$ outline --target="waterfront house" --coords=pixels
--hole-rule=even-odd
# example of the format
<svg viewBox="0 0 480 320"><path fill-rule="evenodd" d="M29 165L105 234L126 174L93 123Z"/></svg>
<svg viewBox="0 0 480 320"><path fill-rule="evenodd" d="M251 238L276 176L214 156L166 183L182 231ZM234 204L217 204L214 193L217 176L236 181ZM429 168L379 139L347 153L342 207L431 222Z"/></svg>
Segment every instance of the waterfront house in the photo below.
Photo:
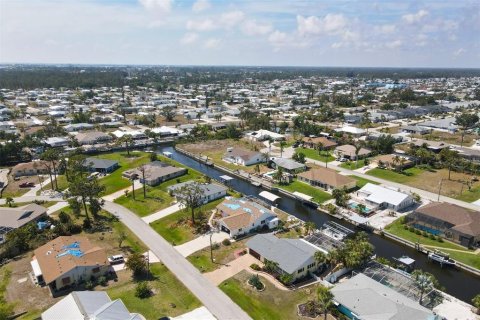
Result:
<svg viewBox="0 0 480 320"><path fill-rule="evenodd" d="M382 284L363 274L359 273L351 278L336 285L330 290L334 296L333 301L338 310L350 319L365 319L388 320L394 319L401 320L440 320L432 311L422 306L416 301L405 296L391 288Z"/></svg>
<svg viewBox="0 0 480 320"><path fill-rule="evenodd" d="M221 230L228 233L233 238L248 234L263 229L272 229L278 226L279 220L274 212L269 209L250 199L242 198L241 199L229 197L216 207L217 222Z"/></svg>
<svg viewBox="0 0 480 320"><path fill-rule="evenodd" d="M357 197L358 197L367 203L367 205L372 206L379 209L391 209L397 211L405 209L414 204L413 197L409 194L403 193L396 189L392 188L384 187L370 183L367 183L366 185L356 192Z"/></svg>
<svg viewBox="0 0 480 320"><path fill-rule="evenodd" d="M33 273L37 283L44 283L49 286L52 291L60 290L66 287L73 286L81 282L90 280L92 276L97 278L104 275L109 271L110 267L107 257L106 252L103 248L93 245L88 238L81 236L61 236L34 250L34 256L31 262Z"/></svg>
<svg viewBox="0 0 480 320"><path fill-rule="evenodd" d="M140 167L123 172L122 176L129 179L139 179L141 183L146 184L150 186L155 186L163 182L183 175L187 173L187 168L175 167L163 162L159 161L154 161L144 165L144 170L145 180L143 176L142 168Z"/></svg>
<svg viewBox="0 0 480 320"><path fill-rule="evenodd" d="M168 187L167 190L178 199L182 195L179 195L177 191L181 189L182 187L193 184L199 186L197 187L203 191L202 197L202 201L205 205L207 203L223 197L227 195L228 188L222 185L215 183L201 183L194 181L186 181L188 182L179 183Z"/></svg>
<svg viewBox="0 0 480 320"><path fill-rule="evenodd" d="M246 135L247 138L254 141L263 141L271 139L275 141L278 141L285 140L285 136L281 134L267 130L262 129L257 131L250 133Z"/></svg>
<svg viewBox="0 0 480 320"><path fill-rule="evenodd" d="M266 260L279 264L277 270L278 274L288 274L292 275L294 281L303 278L316 271L322 265L315 260L314 255L319 249L313 245L301 239L295 239L279 238L272 234L259 234L250 239L246 244L249 254L262 262Z"/></svg>
<svg viewBox="0 0 480 320"><path fill-rule="evenodd" d="M271 166L275 169L281 168L283 171L291 174L295 174L306 170L306 165L302 163L297 162L291 159L285 158L271 157L270 162Z"/></svg>
<svg viewBox="0 0 480 320"><path fill-rule="evenodd" d="M83 164L85 168L86 167L88 171L93 172L110 173L114 171L119 167L118 163L119 162L114 160L95 158L91 157L86 159L85 160Z"/></svg>
<svg viewBox="0 0 480 320"><path fill-rule="evenodd" d="M348 176L342 175L332 169L320 167L305 172L299 173L296 178L300 181L310 184L310 185L322 188L328 191L332 191L334 189L344 189L342 188L350 189L355 188L356 184L356 180Z"/></svg>
<svg viewBox="0 0 480 320"><path fill-rule="evenodd" d="M480 212L461 207L454 204L439 202L432 202L417 209L406 217L407 223L412 225L416 228L426 231L432 234L441 236L447 239L468 247L480 244Z"/></svg>
<svg viewBox="0 0 480 320"><path fill-rule="evenodd" d="M112 301L105 291L75 291L66 296L41 314L41 320L58 320L62 319L75 320L140 320L146 319L138 313L130 313L120 298Z"/></svg>
<svg viewBox="0 0 480 320"><path fill-rule="evenodd" d="M224 161L239 165L246 166L255 164L265 162L266 160L263 154L259 152L247 150L242 148L235 147L233 148L229 148L223 157Z"/></svg>
<svg viewBox="0 0 480 320"><path fill-rule="evenodd" d="M113 139L112 138L111 136L105 133L98 131L91 131L87 132L81 132L76 135L75 138L81 146L82 145L93 145L99 143L104 143L109 142Z"/></svg>

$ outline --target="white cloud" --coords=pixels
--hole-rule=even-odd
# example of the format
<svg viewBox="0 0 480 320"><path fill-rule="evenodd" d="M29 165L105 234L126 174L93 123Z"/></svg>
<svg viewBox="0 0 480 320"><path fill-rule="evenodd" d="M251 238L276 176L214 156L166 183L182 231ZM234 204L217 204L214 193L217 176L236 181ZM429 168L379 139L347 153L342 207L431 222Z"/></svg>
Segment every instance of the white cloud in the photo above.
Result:
<svg viewBox="0 0 480 320"><path fill-rule="evenodd" d="M204 19L202 20L188 20L186 26L187 30L195 31L199 32L204 31L209 31L213 30L217 28L217 26L213 21L212 19Z"/></svg>
<svg viewBox="0 0 480 320"><path fill-rule="evenodd" d="M395 32L396 31L396 27L395 25L387 24L386 25L376 26L374 27L374 31L381 34L391 34Z"/></svg>
<svg viewBox="0 0 480 320"><path fill-rule="evenodd" d="M392 41L385 44L386 47L391 49L395 49L400 47L403 43L401 40L394 40L396 41Z"/></svg>
<svg viewBox="0 0 480 320"><path fill-rule="evenodd" d="M287 44L289 39L288 35L285 33L277 30L275 31L269 35L268 40L269 42L275 46L283 46Z"/></svg>
<svg viewBox="0 0 480 320"><path fill-rule="evenodd" d="M198 0L193 4L192 9L195 12L200 12L210 8L211 6L210 2L207 0Z"/></svg>
<svg viewBox="0 0 480 320"><path fill-rule="evenodd" d="M171 8L173 0L139 0L140 4L148 10L153 12L163 14L171 12Z"/></svg>
<svg viewBox="0 0 480 320"><path fill-rule="evenodd" d="M421 9L416 13L403 15L402 18L403 21L409 24L417 23L419 22L425 17L429 14L429 12L423 9Z"/></svg>
<svg viewBox="0 0 480 320"><path fill-rule="evenodd" d="M187 33L180 39L180 43L184 45L192 44L192 43L196 42L198 38L198 34L194 33Z"/></svg>
<svg viewBox="0 0 480 320"><path fill-rule="evenodd" d="M456 58L457 57L465 53L467 51L463 48L459 48L459 49L454 51L453 54Z"/></svg>
<svg viewBox="0 0 480 320"><path fill-rule="evenodd" d="M315 17L317 16L304 17L300 15L297 16L297 28L300 35L305 35L312 34L316 35L323 34L333 34L340 33L347 26L348 22L347 18L342 14L328 14L322 18Z"/></svg>
<svg viewBox="0 0 480 320"><path fill-rule="evenodd" d="M265 35L271 32L273 29L272 25L268 24L257 23L257 21L255 20L247 20L241 25L241 29L244 34L252 36L257 35Z"/></svg>
<svg viewBox="0 0 480 320"><path fill-rule="evenodd" d="M223 26L227 28L231 28L235 26L241 22L245 17L245 15L242 11L237 10L224 13L220 16L219 23Z"/></svg>
<svg viewBox="0 0 480 320"><path fill-rule="evenodd" d="M220 45L221 41L220 39L215 38L211 38L207 40L204 45L205 48L210 49L216 48Z"/></svg>

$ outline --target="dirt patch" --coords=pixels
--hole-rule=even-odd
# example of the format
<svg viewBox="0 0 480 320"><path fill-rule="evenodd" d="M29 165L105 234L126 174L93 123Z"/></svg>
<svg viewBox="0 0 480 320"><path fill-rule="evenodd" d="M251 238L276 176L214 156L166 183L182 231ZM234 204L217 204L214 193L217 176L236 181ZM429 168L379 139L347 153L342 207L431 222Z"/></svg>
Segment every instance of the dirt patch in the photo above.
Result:
<svg viewBox="0 0 480 320"><path fill-rule="evenodd" d="M201 153L208 156L208 153L217 153L221 152L222 154L226 152L228 147L239 147L244 148L250 150L259 150L265 147L262 143L254 141L238 140L232 140L229 139L225 140L211 140L200 143L184 144L180 145L181 148L190 152L197 154Z"/></svg>
<svg viewBox="0 0 480 320"><path fill-rule="evenodd" d="M7 301L15 304L15 312L22 312L34 309L43 310L55 303L63 297L53 298L50 294L48 287L37 287L32 281L29 274L31 271L31 267L30 262L34 253L29 253L16 260L9 262L7 266L11 271L11 278L7 288L6 297Z"/></svg>
<svg viewBox="0 0 480 320"><path fill-rule="evenodd" d="M453 134L448 132L434 131L428 134L422 135L412 135L413 138L417 138L432 141L441 141L452 144L460 145L461 141L462 131L459 131ZM464 139L463 146L471 146L475 140L479 137L477 135L469 134L465 134Z"/></svg>

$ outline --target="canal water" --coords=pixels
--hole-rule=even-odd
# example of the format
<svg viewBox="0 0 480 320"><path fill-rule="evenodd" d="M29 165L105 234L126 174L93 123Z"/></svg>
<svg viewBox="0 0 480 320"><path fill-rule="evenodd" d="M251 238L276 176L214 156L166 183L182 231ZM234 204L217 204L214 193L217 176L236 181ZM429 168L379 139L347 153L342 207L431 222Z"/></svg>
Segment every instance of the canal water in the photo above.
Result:
<svg viewBox="0 0 480 320"><path fill-rule="evenodd" d="M375 234L369 234L370 241L375 247L375 253L380 256L390 259L404 255L407 255L416 260L416 268L432 273L439 281L441 285L445 287L446 292L466 302L471 303L471 299L480 292L480 278L466 272L456 269L444 267L442 269L439 264L429 261L426 255L422 254L411 248L398 243ZM355 226L314 209L304 205L299 201L290 198L280 194L281 200L279 201L278 208L305 221L313 221L319 228L327 221L332 220L349 228L355 230ZM221 175L227 174L212 167L204 165L189 157L177 152L173 147L161 147L156 151L161 152L167 151L173 153L172 158L181 163L213 178L218 180ZM243 194L257 196L264 189L254 186L239 178L228 183L232 188Z"/></svg>

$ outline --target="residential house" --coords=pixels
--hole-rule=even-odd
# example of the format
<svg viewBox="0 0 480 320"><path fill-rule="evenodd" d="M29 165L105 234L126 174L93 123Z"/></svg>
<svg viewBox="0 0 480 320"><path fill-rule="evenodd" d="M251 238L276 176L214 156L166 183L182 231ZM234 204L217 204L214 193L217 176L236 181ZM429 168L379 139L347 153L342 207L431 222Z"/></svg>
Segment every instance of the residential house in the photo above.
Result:
<svg viewBox="0 0 480 320"><path fill-rule="evenodd" d="M189 185L193 184L198 186L203 192L202 197L202 202L205 204L211 201L222 198L227 195L228 188L222 185L214 183L201 183L194 181L188 181L182 183L176 184L168 187L167 190L178 199L181 195L177 191L183 187Z"/></svg>
<svg viewBox="0 0 480 320"><path fill-rule="evenodd" d="M46 217L47 208L33 203L28 205L13 208L9 207L0 207L0 243L3 243L6 239L6 234L11 231L15 229L19 228L30 222L34 221L38 221Z"/></svg>
<svg viewBox="0 0 480 320"><path fill-rule="evenodd" d="M223 155L223 160L235 164L245 166L251 165L259 163L265 162L266 160L263 154L259 152L247 150L242 148L234 147L227 149L227 152Z"/></svg>
<svg viewBox="0 0 480 320"><path fill-rule="evenodd" d="M278 141L285 140L285 136L281 134L267 130L262 129L257 131L250 133L246 135L248 139L256 141L263 141L271 139L275 141Z"/></svg>
<svg viewBox="0 0 480 320"><path fill-rule="evenodd" d="M50 147L54 148L58 148L67 146L70 144L70 140L68 138L64 137L51 137L44 140L44 143Z"/></svg>
<svg viewBox="0 0 480 320"><path fill-rule="evenodd" d="M334 304L338 309L342 313L350 319L367 319L390 320L394 319L401 320L440 320L432 311L422 306L416 301L405 296L391 288L378 282L371 278L361 273L359 273L351 278L334 286L331 291L334 296Z"/></svg>
<svg viewBox="0 0 480 320"><path fill-rule="evenodd" d="M93 172L110 173L116 170L119 166L118 161L114 160L96 158L92 157L90 157L85 159L84 164L83 162L84 167L88 169L88 171Z"/></svg>
<svg viewBox="0 0 480 320"><path fill-rule="evenodd" d="M35 279L40 284L44 283L49 286L52 291L60 290L69 286L74 286L80 282L90 280L92 276L97 277L105 275L110 269L110 265L108 261L105 249L93 245L88 238L81 236L61 236L34 250L34 256L31 263Z"/></svg>
<svg viewBox="0 0 480 320"><path fill-rule="evenodd" d="M233 238L251 233L263 228L272 229L278 226L279 220L274 212L252 200L244 198L240 199L229 197L216 207L216 213L220 218L216 219L222 231L226 232Z"/></svg>
<svg viewBox="0 0 480 320"><path fill-rule="evenodd" d="M142 320L145 318L141 315L136 313L130 313L120 298L112 301L105 291L75 291L68 295L41 314L41 320Z"/></svg>
<svg viewBox="0 0 480 320"><path fill-rule="evenodd" d="M153 161L143 166L145 172L143 173L141 167L125 171L121 174L126 178L131 179L139 179L141 183L146 184L150 186L155 186L163 182L183 175L187 173L187 169L185 168L170 166L172 165L159 161ZM145 178L142 177L145 175Z"/></svg>
<svg viewBox="0 0 480 320"><path fill-rule="evenodd" d="M386 154L388 155L382 155L375 157L374 161L377 163L378 167L382 168L386 168L395 170L396 169L400 169L402 170L406 168L412 167L414 164L414 162L404 156L391 154Z"/></svg>
<svg viewBox="0 0 480 320"><path fill-rule="evenodd" d="M406 217L406 221L410 224L417 228L428 232L435 235L439 235L447 239L468 247L480 244L480 212L461 207L454 204L439 202L432 202L417 209Z"/></svg>
<svg viewBox="0 0 480 320"><path fill-rule="evenodd" d="M365 134L367 132L363 129L351 126L345 126L340 128L335 129L336 132L340 132L348 134L355 136L361 136Z"/></svg>
<svg viewBox="0 0 480 320"><path fill-rule="evenodd" d="M111 136L103 132L97 131L92 131L88 132L82 132L78 133L75 137L79 144L82 145L91 145L110 142L113 138Z"/></svg>
<svg viewBox="0 0 480 320"><path fill-rule="evenodd" d="M302 163L297 162L291 159L285 158L272 157L270 161L271 166L275 169L281 168L283 171L291 174L295 174L306 170L306 165Z"/></svg>
<svg viewBox="0 0 480 320"><path fill-rule="evenodd" d="M357 196L364 201L369 205L379 209L391 209L396 211L400 211L409 207L414 204L414 198L409 194L404 193L392 188L384 187L375 184L367 183L366 185L356 192Z"/></svg>
<svg viewBox="0 0 480 320"><path fill-rule="evenodd" d="M323 150L330 150L336 147L337 143L336 142L325 137L304 137L302 140L304 146L310 148L316 149L320 146Z"/></svg>
<svg viewBox="0 0 480 320"><path fill-rule="evenodd" d="M316 252L321 250L319 248L302 239L295 239L279 238L270 233L268 234L259 234L250 239L246 244L249 254L263 262L266 260L274 262L278 264L277 272L280 274L289 274L293 276L293 281L301 279L316 271L322 264L317 262L314 257Z"/></svg>
<svg viewBox="0 0 480 320"><path fill-rule="evenodd" d="M335 148L334 153L337 157L342 157L353 161L357 160L357 151L355 146L351 145L343 145ZM368 149L361 147L358 151L358 157L359 159L367 157L371 155L372 151Z"/></svg>
<svg viewBox="0 0 480 320"><path fill-rule="evenodd" d="M442 149L451 147L450 146L450 145L442 141L432 141L420 139L413 139L413 140L409 142L409 145L415 148L416 147L421 148L419 147L424 147L431 151L436 152L434 153L439 153Z"/></svg>
<svg viewBox="0 0 480 320"><path fill-rule="evenodd" d="M336 189L344 189L342 188L350 189L355 188L356 184L356 180L348 176L342 175L336 172L335 170L327 168L320 167L304 172L300 173L296 176L298 180L309 184L313 186L319 187L329 191Z"/></svg>
<svg viewBox="0 0 480 320"><path fill-rule="evenodd" d="M11 171L11 175L15 177L28 176L38 175L45 174L49 174L51 170L50 162L42 160L35 160L30 162L24 163L20 163L14 166Z"/></svg>
<svg viewBox="0 0 480 320"><path fill-rule="evenodd" d="M406 133L423 135L431 132L431 129L424 127L416 125L407 125L409 126L404 126L400 128L401 131Z"/></svg>
<svg viewBox="0 0 480 320"><path fill-rule="evenodd" d="M75 124L70 124L65 126L64 129L68 132L77 132L83 130L90 130L94 129L94 125L93 124L85 123L73 123Z"/></svg>

